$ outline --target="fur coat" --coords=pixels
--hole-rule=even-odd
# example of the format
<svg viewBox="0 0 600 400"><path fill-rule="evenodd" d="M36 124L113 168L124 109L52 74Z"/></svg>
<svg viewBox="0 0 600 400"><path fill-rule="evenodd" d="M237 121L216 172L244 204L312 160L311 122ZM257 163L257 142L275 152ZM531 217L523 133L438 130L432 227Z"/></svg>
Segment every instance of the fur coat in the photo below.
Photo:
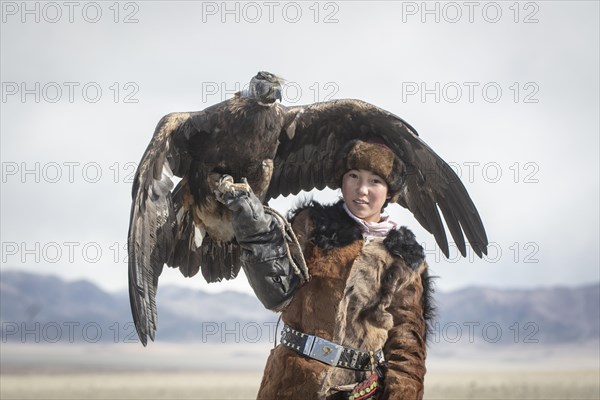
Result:
<svg viewBox="0 0 600 400"><path fill-rule="evenodd" d="M341 203L325 206L313 202L298 209L291 215L293 228L302 247L312 279L297 288L291 301L282 312L282 322L301 332L320 336L330 341L367 351L374 351L383 348L385 360L385 371L383 399L422 399L424 387L427 323L432 313L430 297L431 287L422 247L417 243L413 234L404 227L390 231L387 237L364 240L361 229L345 212ZM280 344L272 350L267 362L258 396L262 400L287 399L333 399L340 394L333 387L361 382L369 373L328 365L300 354Z"/></svg>

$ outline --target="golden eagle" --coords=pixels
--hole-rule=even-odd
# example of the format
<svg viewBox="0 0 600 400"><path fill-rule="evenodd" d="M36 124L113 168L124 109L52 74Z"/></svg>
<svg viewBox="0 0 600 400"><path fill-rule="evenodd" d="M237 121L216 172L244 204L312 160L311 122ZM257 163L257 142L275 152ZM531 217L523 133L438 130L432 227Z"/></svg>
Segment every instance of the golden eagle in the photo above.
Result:
<svg viewBox="0 0 600 400"><path fill-rule="evenodd" d="M130 301L135 325L142 343L146 346L148 334L153 341L157 322L155 297L159 277L165 264L179 269L184 276L192 277L200 270L208 283L236 277L240 269L239 250L234 238L230 211L217 201L213 192L221 174L230 174L237 183L245 177L259 199L265 202L280 195L296 194L301 190L339 188L334 171L336 154L348 142L355 139L376 139L384 142L406 165L405 183L397 202L411 211L422 226L433 234L444 254L448 257L448 241L438 209L442 212L447 226L460 252L466 254L464 233L476 255L486 254L487 238L481 219L465 188L456 174L432 149L419 138L415 129L394 114L359 100L335 100L303 106L287 107L280 104L283 79L267 72L259 72L251 81L247 90L236 93L233 98L197 112L180 112L168 114L161 119L140 162L134 178L128 240ZM173 176L182 178L174 189Z"/></svg>

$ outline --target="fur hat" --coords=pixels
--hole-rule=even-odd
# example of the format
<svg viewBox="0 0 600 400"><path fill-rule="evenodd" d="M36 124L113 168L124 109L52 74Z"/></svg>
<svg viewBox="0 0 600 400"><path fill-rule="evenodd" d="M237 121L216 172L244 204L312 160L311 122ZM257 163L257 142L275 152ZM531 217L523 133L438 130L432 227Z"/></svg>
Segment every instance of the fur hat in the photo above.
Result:
<svg viewBox="0 0 600 400"><path fill-rule="evenodd" d="M402 187L405 168L404 164L385 144L381 143L366 142L361 140L353 140L345 145L338 154L335 170L337 179L341 187L342 178L345 173L352 169L359 169L371 171L381 177L387 183L388 191L392 201L396 201Z"/></svg>

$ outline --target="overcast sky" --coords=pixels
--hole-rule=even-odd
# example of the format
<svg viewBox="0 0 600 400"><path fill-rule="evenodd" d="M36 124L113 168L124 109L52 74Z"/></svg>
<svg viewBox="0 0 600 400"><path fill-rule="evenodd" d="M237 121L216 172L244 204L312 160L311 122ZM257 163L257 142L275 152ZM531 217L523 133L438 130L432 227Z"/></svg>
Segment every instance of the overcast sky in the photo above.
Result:
<svg viewBox="0 0 600 400"><path fill-rule="evenodd" d="M2 271L18 269L59 275L67 279L88 279L108 290L127 288L126 239L131 198L131 177L159 119L168 112L199 110L230 97L261 69L277 73L288 79L283 104L294 105L339 98L355 98L368 101L403 117L417 129L423 139L458 172L481 213L491 244L487 259L458 258L454 247L450 261L443 259L432 238L409 213L396 204L387 209L397 221L413 229L424 246L441 291L472 285L503 287L532 287L599 282L599 3L595 1L473 2L276 2L197 2L135 1L131 2L2 2L1 47L1 140L2 174L1 215ZM169 268L160 280L210 290L250 290L243 276L233 282L207 285L200 276L187 280ZM271 202L279 210L286 210L294 203L291 197ZM335 200L340 193L329 191L312 194L318 199Z"/></svg>

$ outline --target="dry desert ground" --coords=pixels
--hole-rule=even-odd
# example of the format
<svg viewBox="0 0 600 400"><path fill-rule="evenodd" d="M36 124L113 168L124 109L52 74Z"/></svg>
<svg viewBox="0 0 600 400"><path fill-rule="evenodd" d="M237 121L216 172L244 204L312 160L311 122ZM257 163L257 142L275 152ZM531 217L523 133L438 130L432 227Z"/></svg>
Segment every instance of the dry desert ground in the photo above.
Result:
<svg viewBox="0 0 600 400"><path fill-rule="evenodd" d="M154 343L145 348L137 345L30 345L2 343L1 356L0 396L1 400L16 399L253 399L260 382L262 367L269 351L268 344L220 345L201 344L183 345ZM590 346L545 347L520 349L469 348L458 351L438 350L429 352L425 399L600 399L600 369L598 365L598 346L594 344Z"/></svg>

